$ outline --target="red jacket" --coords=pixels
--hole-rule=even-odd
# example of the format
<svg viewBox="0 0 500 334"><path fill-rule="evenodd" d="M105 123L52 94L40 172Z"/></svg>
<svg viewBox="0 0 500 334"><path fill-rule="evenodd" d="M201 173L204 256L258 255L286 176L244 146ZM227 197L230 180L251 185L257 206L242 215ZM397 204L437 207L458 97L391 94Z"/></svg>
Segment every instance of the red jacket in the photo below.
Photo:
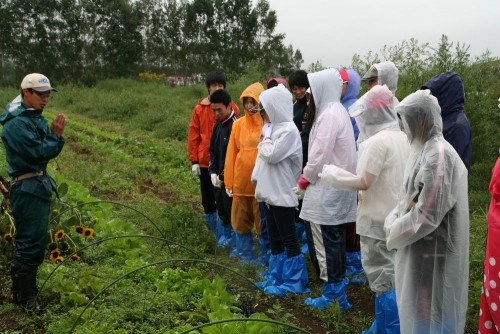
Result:
<svg viewBox="0 0 500 334"><path fill-rule="evenodd" d="M189 126L188 139L188 158L192 164L198 163L201 168L208 168L210 160L209 150L211 137L215 123L215 117L210 105L208 97L198 101L197 105L193 109L192 115ZM236 115L240 115L239 109L235 103L231 102L234 111Z"/></svg>

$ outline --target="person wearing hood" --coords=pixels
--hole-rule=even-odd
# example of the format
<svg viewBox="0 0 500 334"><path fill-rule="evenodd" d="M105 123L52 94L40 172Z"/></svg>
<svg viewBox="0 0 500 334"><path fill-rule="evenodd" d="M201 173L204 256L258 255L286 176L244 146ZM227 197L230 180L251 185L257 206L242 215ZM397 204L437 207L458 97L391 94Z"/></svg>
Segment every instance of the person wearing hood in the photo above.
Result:
<svg viewBox="0 0 500 334"><path fill-rule="evenodd" d="M363 81L367 82L367 90L369 90L376 85L386 85L391 91L393 95L394 99L394 106L396 106L399 102L395 94L397 90L398 78L399 70L393 62L389 61L385 61L372 65L362 78L362 82ZM359 136L357 141L358 145L364 140L363 135ZM400 120L398 119L399 124L401 130L404 130Z"/></svg>
<svg viewBox="0 0 500 334"><path fill-rule="evenodd" d="M455 149L461 158L470 173L470 169L472 150L472 132L470 124L464 111L464 105L465 95L462 80L458 74L451 72L446 72L437 75L432 78L423 85L421 89L429 89L433 96L437 97L441 110L441 115L443 123L443 136Z"/></svg>
<svg viewBox="0 0 500 334"><path fill-rule="evenodd" d="M217 228L218 224L217 209L214 196L214 191L208 167L210 162L210 154L209 150L212 133L216 122L209 98L211 94L217 90L226 88L226 78L224 74L219 72L210 72L206 78L205 83L209 96L199 100L193 110L189 126L187 143L188 157L192 165L192 174L200 178L200 183L201 199L204 212L204 217L208 225L216 240L218 239L218 233ZM232 102L232 108L239 117L239 108Z"/></svg>
<svg viewBox="0 0 500 334"><path fill-rule="evenodd" d="M478 329L478 333L485 334L493 334L498 333L498 328L500 328L500 315L498 311L498 304L500 300L500 294L497 288L499 286L500 270L496 262L500 257L500 249L497 244L500 239L500 158L497 158L496 162L492 170L492 175L489 186L489 191L491 198L487 216L488 229L484 265L484 279L482 285Z"/></svg>
<svg viewBox="0 0 500 334"><path fill-rule="evenodd" d="M292 189L299 179L302 167L302 151L300 135L293 121L292 95L282 84L261 93L259 107L264 123L262 130L263 140L259 143L257 160L252 175L252 182L256 183L255 198L265 204L265 212L271 247L271 254L266 280L255 285L264 289L264 293L280 296L290 293L301 294L308 293L308 275L304 256L301 252L295 229L295 209L298 204L298 198Z"/></svg>
<svg viewBox="0 0 500 334"><path fill-rule="evenodd" d="M231 256L239 256L243 262L254 262L256 257L252 231L254 227L259 237L259 259L264 262L267 251L267 242L262 235L261 216L258 203L255 197L255 186L251 181L251 176L257 157L257 147L260 141L263 122L259 114L251 111L260 101L259 96L264 90L263 84L256 82L246 88L239 97L240 101L244 107L245 115L234 122L228 145L224 169L224 181L227 194L232 198L231 220L233 231L233 238Z"/></svg>
<svg viewBox="0 0 500 334"><path fill-rule="evenodd" d="M410 153L405 169L397 205L387 216L384 227L386 231L388 250L396 250L395 261L395 275L397 303L400 316L401 333L406 334L429 333L464 333L468 300L469 262L469 233L468 174L467 169L455 150L444 138L442 132L443 127L438 100L427 90L420 90L409 95L397 105L396 111L400 116L410 144Z"/></svg>
<svg viewBox="0 0 500 334"><path fill-rule="evenodd" d="M52 195L57 189L55 182L47 173L47 166L49 162L60 154L65 143L63 136L67 121L64 114L58 114L49 127L46 119L42 115L44 109L48 103L52 91L56 91L51 85L47 77L38 73L31 73L24 77L21 84L21 98L16 98L12 103L7 105L6 110L0 117L0 122L3 126L1 137L4 145L8 167L7 172L12 178L10 193L11 208L16 228L15 238L14 255L11 265L11 270L13 301L21 307L26 313L41 313L41 308L37 300L38 291L36 281L38 266L42 263L45 256L46 239L48 231Z"/></svg>
<svg viewBox="0 0 500 334"><path fill-rule="evenodd" d="M385 219L389 212L396 206L400 187L403 179L403 173L410 149L406 135L399 128L398 120L394 111L392 93L386 86L376 85L351 107L350 112L354 116L365 139L359 146L356 174L353 174L334 165L325 165L321 174L321 179L338 188L358 191L358 208L356 222L356 231L361 237L362 263L372 291L376 293L375 304L375 321L371 327L366 333L399 333L400 330L395 291L394 260L395 251L388 251L386 244L386 236L383 228Z"/></svg>
<svg viewBox="0 0 500 334"><path fill-rule="evenodd" d="M366 282L366 278L363 274L363 268L361 262L360 237L356 232L356 222L346 224L346 275L351 277L350 282L356 285L361 285ZM343 87L340 101L347 111L356 102L361 86L361 79L358 73L352 69L340 69L339 72L343 80ZM350 116L351 123L353 127L355 140L358 141L359 131L355 118Z"/></svg>
<svg viewBox="0 0 500 334"><path fill-rule="evenodd" d="M345 224L356 220L356 192L332 187L320 179L318 175L325 164L333 164L354 174L356 167L356 149L353 130L349 115L340 102L341 91L343 83L339 72L334 69L327 69L322 71L308 74L311 92L310 108L312 127L309 139L308 160L297 185L294 189L299 197L304 196L300 216L304 221L308 239L310 257L323 283L322 295L317 298L309 298L304 302L308 306L325 309L337 300L342 311L353 307L348 301L345 291L349 280L345 277Z"/></svg>
<svg viewBox="0 0 500 334"><path fill-rule="evenodd" d="M230 136L233 123L239 118L235 114L231 106L232 102L231 97L226 90L216 90L210 97L211 108L214 113L216 123L211 138L209 171L214 189L214 194L217 207L217 213L220 219L217 224L217 242L220 247L229 247L231 240L231 207L232 203L231 198L226 194L224 183L224 167L227 147Z"/></svg>

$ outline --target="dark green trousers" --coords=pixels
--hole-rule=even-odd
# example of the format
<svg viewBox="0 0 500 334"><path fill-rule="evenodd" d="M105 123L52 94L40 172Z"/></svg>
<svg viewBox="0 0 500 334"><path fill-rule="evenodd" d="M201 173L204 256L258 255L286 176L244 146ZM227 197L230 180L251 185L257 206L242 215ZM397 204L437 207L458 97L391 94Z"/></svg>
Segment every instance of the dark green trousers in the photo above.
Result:
<svg viewBox="0 0 500 334"><path fill-rule="evenodd" d="M14 256L14 260L25 265L32 266L39 266L44 259L48 229L52 191L52 187L48 176L41 176L20 181L12 186L11 191L11 206L16 228Z"/></svg>

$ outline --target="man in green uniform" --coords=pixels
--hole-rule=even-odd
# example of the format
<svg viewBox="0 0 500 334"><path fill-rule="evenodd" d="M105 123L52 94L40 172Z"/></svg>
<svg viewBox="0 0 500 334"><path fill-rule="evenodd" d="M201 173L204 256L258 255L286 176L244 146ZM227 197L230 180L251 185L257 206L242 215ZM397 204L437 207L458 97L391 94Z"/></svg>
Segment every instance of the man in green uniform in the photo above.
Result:
<svg viewBox="0 0 500 334"><path fill-rule="evenodd" d="M46 169L48 162L60 153L64 144L63 134L66 124L66 116L60 113L49 126L46 119L42 115L43 109L48 103L51 92L56 90L51 86L47 77L38 73L33 73L26 76L21 83L21 95L9 104L0 118L3 129L1 137L5 147L8 168L7 172L12 178L10 198L12 211L16 228L14 258L11 264L11 270L13 301L20 306L26 312L42 312L37 300L37 291L36 281L37 269L44 259L52 194L56 187L54 180L47 174Z"/></svg>

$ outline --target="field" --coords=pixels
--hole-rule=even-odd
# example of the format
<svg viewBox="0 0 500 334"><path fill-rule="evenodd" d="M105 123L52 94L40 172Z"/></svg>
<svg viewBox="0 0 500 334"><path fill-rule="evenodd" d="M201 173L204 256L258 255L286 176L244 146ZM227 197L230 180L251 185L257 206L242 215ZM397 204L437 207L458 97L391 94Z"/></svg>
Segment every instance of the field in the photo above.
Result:
<svg viewBox="0 0 500 334"><path fill-rule="evenodd" d="M373 295L367 287L350 286L348 292L353 308L343 315L335 306L325 312L310 310L302 305L306 296L293 296L279 299L268 297L251 286L257 280L258 270L250 266L242 267L224 251L217 249L203 221L197 179L192 176L186 154L186 136L191 110L196 100L207 94L204 86L168 87L156 81L147 82L121 79L105 81L90 89L68 85L60 87L44 113L49 120L62 111L69 117L64 152L49 166L49 173L55 177L60 187L61 200L55 200L51 220L51 242L58 246L65 261L50 257L40 268L38 281L45 312L40 316L25 317L10 301L10 279L6 258L12 248L2 243L3 257L0 261L0 333L198 333L192 327L210 323L222 323L202 328L205 333L359 333L373 321ZM471 219L469 308L466 333L476 333L486 232L486 213L489 200L487 189L491 169L496 155L474 157L469 190ZM491 124L500 124L495 98L488 96L472 118L476 148L479 144L484 151L484 131L490 131L490 138L498 151L498 130L491 132ZM234 100L253 79L247 77L230 84L228 88ZM4 105L17 94L17 90L3 87L0 91L0 104ZM315 277L311 277L311 295L319 295L321 285ZM0 223L2 234L10 227L8 216L4 214ZM489 113L496 111L496 115L485 122L473 123ZM5 160L0 160L0 175L5 175ZM76 227L81 227L90 234L78 233Z"/></svg>

